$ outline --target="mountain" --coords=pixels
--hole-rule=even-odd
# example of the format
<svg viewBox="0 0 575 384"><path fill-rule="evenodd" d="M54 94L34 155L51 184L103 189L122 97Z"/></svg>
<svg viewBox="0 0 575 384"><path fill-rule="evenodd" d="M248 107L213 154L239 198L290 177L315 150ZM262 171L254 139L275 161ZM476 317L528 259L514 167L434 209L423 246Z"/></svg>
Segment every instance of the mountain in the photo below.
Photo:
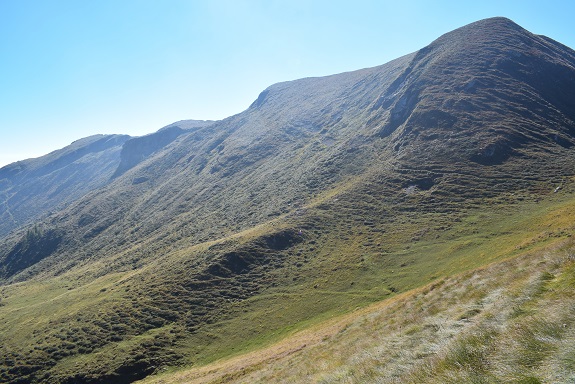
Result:
<svg viewBox="0 0 575 384"><path fill-rule="evenodd" d="M40 218L60 205L77 199L87 192L99 188L107 182L114 170L118 167L119 154L123 144L130 138L126 135L96 135L76 141L67 147L39 158L21 161L0 168L0 194L2 201L0 208L0 236L5 235L16 228Z"/></svg>
<svg viewBox="0 0 575 384"><path fill-rule="evenodd" d="M245 112L220 121L185 125L176 123L146 137L121 140L106 171L90 171L106 180L65 198L66 204L44 216L26 218L31 223L3 236L0 243L1 325L1 378L8 382L131 382L174 364L202 364L274 341L297 329L419 287L448 275L469 270L569 236L570 228L555 223L546 229L539 227L538 214L564 204L572 194L575 134L575 51L548 38L531 34L506 18L484 19L442 36L423 49L377 67L330 76L279 83L266 88ZM46 199L41 179L33 176L30 191Z"/></svg>
<svg viewBox="0 0 575 384"><path fill-rule="evenodd" d="M14 229L30 223L50 212L58 210L89 192L104 186L112 178L146 158L170 143L183 132L214 123L211 121L185 120L168 125L153 134L140 137L131 137L127 135L97 135L78 140L66 147L41 157L17 162L0 168L0 194L2 201L0 208L0 236L4 236Z"/></svg>
<svg viewBox="0 0 575 384"><path fill-rule="evenodd" d="M186 120L171 124L161 129L155 133L140 137L133 138L127 142L122 146L121 157L121 161L112 177L117 177L138 164L153 154L174 141L179 136L184 133L188 133L193 130L212 124L213 121Z"/></svg>

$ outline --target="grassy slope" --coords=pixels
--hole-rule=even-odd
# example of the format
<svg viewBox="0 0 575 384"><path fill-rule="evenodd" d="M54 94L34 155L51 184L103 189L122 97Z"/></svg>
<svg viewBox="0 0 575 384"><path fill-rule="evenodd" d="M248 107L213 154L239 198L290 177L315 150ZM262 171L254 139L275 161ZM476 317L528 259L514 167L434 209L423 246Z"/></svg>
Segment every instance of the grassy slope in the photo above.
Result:
<svg viewBox="0 0 575 384"><path fill-rule="evenodd" d="M412 256L420 273L382 271L376 275L402 287L418 287L363 308L358 309L377 296L386 298L385 285L346 299L340 287L327 276L325 282L331 289L303 289L291 300L274 301L267 297L254 297L244 309L246 315L213 325L214 338L195 368L152 377L145 381L151 383L284 382L288 377L290 382L461 382L562 382L571 379L575 360L573 315L575 283L573 279L575 248L570 237L574 229L575 200L569 194L545 203L525 203L505 211L472 212L450 230L433 240L423 241L404 251ZM339 311L333 311L331 319L321 316L295 327L286 327L267 334L263 332L250 342L242 342L255 324L265 329L283 316L311 309L334 296L342 303ZM424 255L429 264L416 261Z"/></svg>
<svg viewBox="0 0 575 384"><path fill-rule="evenodd" d="M315 324L449 276L546 245L571 233L575 202L571 201L572 186L565 184L560 193L549 195L509 194L483 200L480 210L466 203L448 213L435 210L396 210L394 202L372 198L383 193L351 180L318 197L308 205L262 225L227 238L159 255L154 262L135 269L94 278L94 272L104 265L86 263L53 278L34 280L2 287L2 306L0 310L0 333L6 342L2 345L4 370L22 377L48 362L53 366L37 379L49 382L75 381L76 374L85 380L134 380L170 365L204 365L222 358L253 351ZM248 273L206 281L200 291L195 291L203 261L210 259L212 249L225 254L226 249L261 252L257 240L287 230L301 234L303 241L270 253L263 263ZM418 191L406 196L400 208L428 201L431 191ZM191 295L196 306L180 300ZM208 308L204 316L196 312ZM113 257L121 261L122 254ZM116 339L118 332L125 336Z"/></svg>

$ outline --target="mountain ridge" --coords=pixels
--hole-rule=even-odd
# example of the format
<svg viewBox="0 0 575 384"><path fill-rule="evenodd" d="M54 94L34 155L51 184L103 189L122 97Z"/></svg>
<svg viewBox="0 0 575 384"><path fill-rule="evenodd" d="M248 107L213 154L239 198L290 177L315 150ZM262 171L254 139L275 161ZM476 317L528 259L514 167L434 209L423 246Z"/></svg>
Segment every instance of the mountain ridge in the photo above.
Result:
<svg viewBox="0 0 575 384"><path fill-rule="evenodd" d="M12 230L32 220L37 219L62 204L66 205L69 201L80 197L86 192L97 188L105 184L110 176L110 169L115 167L118 160L120 147L130 137L126 135L96 135L75 141L69 146L36 159L23 160L0 168L0 194L2 201L0 208L0 235L5 235Z"/></svg>
<svg viewBox="0 0 575 384"><path fill-rule="evenodd" d="M439 37L423 49L380 66L318 78L309 78L275 84L264 90L246 111L217 122L194 123L186 129L175 123L151 135L128 139L114 148L105 183L35 223L4 236L0 245L0 282L3 288L6 324L17 324L18 304L36 286L49 285L64 298L75 298L68 313L62 310L53 316L56 325L41 324L25 331L27 342L39 345L30 353L9 342L2 352L14 354L20 365L37 367L24 374L30 380L60 382L128 382L147 376L160 366L209 360L211 345L222 345L213 328L253 314L269 333L386 298L448 273L506 257L525 240L516 227L509 251L495 251L487 246L495 234L475 238L470 218L483 208L495 217L502 210L522 218L521 207L532 207L543 201L571 193L575 142L575 53L554 42L529 33L508 19L496 18L474 23ZM74 374L67 363L85 357L90 363ZM246 326L246 340L260 338L256 323ZM9 368L2 368L3 379L15 380ZM108 353L116 348L128 348L129 354ZM492 253L470 251L475 245ZM260 315L269 309L282 316ZM47 303L34 309L48 312ZM557 239L567 235L564 230L556 232ZM7 328L5 342L14 333ZM280 308L292 310L287 316Z"/></svg>

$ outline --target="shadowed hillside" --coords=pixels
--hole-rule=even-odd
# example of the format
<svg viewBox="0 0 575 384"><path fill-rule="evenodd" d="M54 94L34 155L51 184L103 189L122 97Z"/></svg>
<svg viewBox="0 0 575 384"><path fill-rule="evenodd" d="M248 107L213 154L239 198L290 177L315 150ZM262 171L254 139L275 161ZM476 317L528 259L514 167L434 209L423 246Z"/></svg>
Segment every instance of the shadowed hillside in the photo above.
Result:
<svg viewBox="0 0 575 384"><path fill-rule="evenodd" d="M309 78L276 84L264 90L246 111L218 122L169 126L151 135L124 141L117 147L105 182L85 190L84 195L35 223L5 236L0 243L0 263L2 336L0 377L8 382L131 382L175 364L201 364L264 345L303 327L421 286L449 274L460 273L569 236L571 227L557 224L542 239L538 216L570 199L573 188L575 128L575 52L551 39L531 34L509 20L498 18L479 21L444 35L421 50L378 67L319 78ZM33 315L24 327L13 327Z"/></svg>
<svg viewBox="0 0 575 384"><path fill-rule="evenodd" d="M20 161L0 168L0 236L4 236L12 230L41 217L47 213L58 208L105 184L118 165L121 146L131 137L124 135L97 135L76 141L69 146L39 158Z"/></svg>
<svg viewBox="0 0 575 384"><path fill-rule="evenodd" d="M172 124L163 128L155 133L140 137L133 138L127 141L122 147L120 158L120 163L112 177L117 177L124 173L174 141L180 135L205 126L212 124L212 121L207 121L187 120ZM143 182L144 178L136 181Z"/></svg>

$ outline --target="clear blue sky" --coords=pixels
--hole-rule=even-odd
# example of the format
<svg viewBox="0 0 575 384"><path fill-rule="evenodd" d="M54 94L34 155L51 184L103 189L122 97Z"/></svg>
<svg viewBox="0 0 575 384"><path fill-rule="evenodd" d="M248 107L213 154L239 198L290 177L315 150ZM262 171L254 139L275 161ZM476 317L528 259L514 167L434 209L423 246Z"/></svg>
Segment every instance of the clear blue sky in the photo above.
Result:
<svg viewBox="0 0 575 384"><path fill-rule="evenodd" d="M352 0L348 1L256 0L0 0L0 166L18 160L42 155L64 146L77 139L98 133L123 133L137 136L153 132L174 121L185 119L221 119L245 110L262 90L273 83L305 77L326 75L378 65L423 47L442 34L479 19L496 16L508 17L532 32L545 35L575 48L575 1L464 1Z"/></svg>

